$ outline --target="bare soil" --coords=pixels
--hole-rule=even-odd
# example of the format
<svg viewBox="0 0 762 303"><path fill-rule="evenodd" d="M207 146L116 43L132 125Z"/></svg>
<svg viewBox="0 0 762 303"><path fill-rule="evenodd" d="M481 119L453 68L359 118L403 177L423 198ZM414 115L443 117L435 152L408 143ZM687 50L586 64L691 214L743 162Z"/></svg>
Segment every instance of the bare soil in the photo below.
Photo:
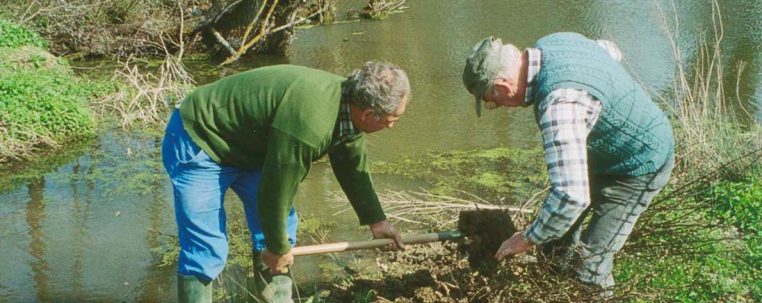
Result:
<svg viewBox="0 0 762 303"><path fill-rule="evenodd" d="M494 256L497 251L503 242L509 238L516 232L516 228L511 220L508 212L501 210L474 210L472 211L462 211L459 216L458 229L467 237L467 241L461 246L467 255L470 266L485 274L489 274L494 273L497 269L497 261Z"/></svg>
<svg viewBox="0 0 762 303"><path fill-rule="evenodd" d="M377 272L352 272L348 278L327 288L330 292L324 292L320 302L567 302L587 297L568 278L561 275L549 275L549 270L529 255L524 255L499 262L493 256L502 243L517 231L508 213L500 210L477 210L461 212L458 226L467 238L459 241L410 246L404 251L385 252L376 257Z"/></svg>
<svg viewBox="0 0 762 303"><path fill-rule="evenodd" d="M467 257L458 251L462 243L447 242L413 246L409 246L406 250L385 253L376 258L378 273L354 273L347 279L323 288L329 290L321 294L319 302L502 302L568 302L589 301L590 297L581 292L568 277L549 275L549 270L529 257L514 258L500 262L489 275L470 266Z"/></svg>

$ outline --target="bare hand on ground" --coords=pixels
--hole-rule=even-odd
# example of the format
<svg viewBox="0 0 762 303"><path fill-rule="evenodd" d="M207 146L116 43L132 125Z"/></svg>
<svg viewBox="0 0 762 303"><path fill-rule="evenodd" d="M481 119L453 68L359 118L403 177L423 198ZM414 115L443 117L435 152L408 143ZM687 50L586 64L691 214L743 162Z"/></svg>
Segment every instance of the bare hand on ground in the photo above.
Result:
<svg viewBox="0 0 762 303"><path fill-rule="evenodd" d="M495 257L498 261L502 259L507 256L512 255L523 253L530 249L534 244L526 240L523 236L522 232L520 231L513 234L512 237L502 243L501 247L500 247L495 255Z"/></svg>
<svg viewBox="0 0 762 303"><path fill-rule="evenodd" d="M260 256L264 264L268 267L271 274L288 273L288 266L293 265L294 261L294 257L291 251L283 255L278 255L273 253L266 249L265 249Z"/></svg>
<svg viewBox="0 0 762 303"><path fill-rule="evenodd" d="M379 222L371 224L369 226L374 239L383 238L390 238L394 240L396 248L405 250L405 248L401 238L400 232L396 230L392 224L388 220L384 220Z"/></svg>

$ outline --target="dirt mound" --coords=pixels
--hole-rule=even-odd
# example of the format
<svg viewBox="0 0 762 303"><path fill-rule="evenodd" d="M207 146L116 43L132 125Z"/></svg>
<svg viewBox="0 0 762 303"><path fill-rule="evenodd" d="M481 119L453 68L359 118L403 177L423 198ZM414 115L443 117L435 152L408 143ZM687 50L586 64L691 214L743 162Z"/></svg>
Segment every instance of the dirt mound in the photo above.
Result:
<svg viewBox="0 0 762 303"><path fill-rule="evenodd" d="M0 70L5 69L9 69L13 71L24 70L49 69L59 69L67 71L69 66L61 66L61 63L58 58L46 51L40 48L32 46L22 46L17 48L0 48Z"/></svg>
<svg viewBox="0 0 762 303"><path fill-rule="evenodd" d="M461 211L459 218L458 229L467 237L467 241L461 246L461 251L467 253L470 266L484 274L493 274L497 269L498 263L494 256L497 251L503 242L512 236L517 231L508 212L501 210L474 210L472 211Z"/></svg>
<svg viewBox="0 0 762 303"><path fill-rule="evenodd" d="M421 245L411 245L404 251L387 252L376 258L378 272L355 273L337 282L317 288L327 290L317 297L318 302L440 302L446 303L461 302L592 302L591 296L585 293L585 289L571 277L552 273L549 268L531 258L510 258L502 262L492 275L484 275L470 267L467 259L458 250L459 243L446 242ZM305 289L302 293L310 296L309 292Z"/></svg>
<svg viewBox="0 0 762 303"><path fill-rule="evenodd" d="M456 243L432 243L425 245L410 246L404 251L392 252L378 257L376 261L380 272L380 276L355 277L351 282L340 287L334 288L326 302L348 302L363 301L360 297L371 296L374 300L368 301L381 302L386 299L396 302L469 302L468 298L484 284L479 282L485 279L472 271L464 258L459 257Z"/></svg>

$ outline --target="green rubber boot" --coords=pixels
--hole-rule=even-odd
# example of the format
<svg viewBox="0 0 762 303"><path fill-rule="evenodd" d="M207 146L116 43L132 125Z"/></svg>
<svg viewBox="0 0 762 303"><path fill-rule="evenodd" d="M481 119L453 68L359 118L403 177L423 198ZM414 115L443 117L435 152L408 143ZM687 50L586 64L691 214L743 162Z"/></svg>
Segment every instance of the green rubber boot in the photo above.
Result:
<svg viewBox="0 0 762 303"><path fill-rule="evenodd" d="M261 261L257 252L254 252L253 256L254 272L254 292L259 300L269 303L293 303L292 292L293 282L289 273L271 275L268 268Z"/></svg>
<svg viewBox="0 0 762 303"><path fill-rule="evenodd" d="M212 287L211 283L205 284L200 281L194 276L178 275L178 302L183 303L212 303Z"/></svg>

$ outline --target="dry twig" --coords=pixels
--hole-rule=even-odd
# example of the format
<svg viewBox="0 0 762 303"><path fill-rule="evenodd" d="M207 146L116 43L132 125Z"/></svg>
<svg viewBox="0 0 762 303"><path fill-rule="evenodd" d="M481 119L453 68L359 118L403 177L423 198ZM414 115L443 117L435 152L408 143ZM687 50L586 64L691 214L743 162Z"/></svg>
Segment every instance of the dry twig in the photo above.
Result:
<svg viewBox="0 0 762 303"><path fill-rule="evenodd" d="M451 226L458 221L458 212L463 210L484 209L500 209L516 213L516 215L535 213L527 208L528 204L531 204L534 197L519 207L497 205L465 191L460 191L463 195L471 198L463 198L451 196L434 194L429 192L395 191L388 191L379 195L388 216L395 220L420 225L443 227ZM344 207L333 215L341 214L351 209ZM334 201L346 201L337 193Z"/></svg>

